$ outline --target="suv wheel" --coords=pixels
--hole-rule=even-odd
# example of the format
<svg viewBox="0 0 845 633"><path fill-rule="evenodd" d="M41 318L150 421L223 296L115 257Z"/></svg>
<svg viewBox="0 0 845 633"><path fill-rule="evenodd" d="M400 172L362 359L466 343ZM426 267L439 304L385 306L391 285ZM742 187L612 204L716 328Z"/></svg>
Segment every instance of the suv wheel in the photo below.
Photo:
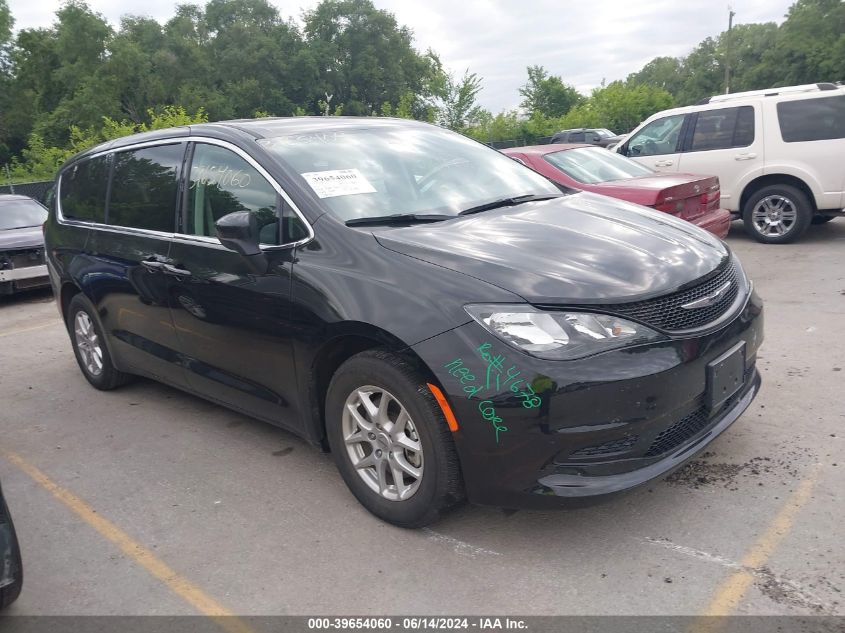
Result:
<svg viewBox="0 0 845 633"><path fill-rule="evenodd" d="M90 384L99 390L111 390L124 384L130 379L130 375L119 371L114 367L92 304L81 294L77 294L72 299L68 307L67 325L76 359L83 374Z"/></svg>
<svg viewBox="0 0 845 633"><path fill-rule="evenodd" d="M742 217L746 232L758 242L775 244L792 242L801 236L807 229L813 217L813 211L810 203L805 194L798 189L788 185L770 185L762 188L753 194L745 204Z"/></svg>
<svg viewBox="0 0 845 633"><path fill-rule="evenodd" d="M421 374L399 356L382 350L362 352L347 360L333 376L326 398L327 435L334 460L345 482L360 503L376 516L399 527L418 528L436 521L442 513L464 497L458 460L451 435L443 415Z"/></svg>

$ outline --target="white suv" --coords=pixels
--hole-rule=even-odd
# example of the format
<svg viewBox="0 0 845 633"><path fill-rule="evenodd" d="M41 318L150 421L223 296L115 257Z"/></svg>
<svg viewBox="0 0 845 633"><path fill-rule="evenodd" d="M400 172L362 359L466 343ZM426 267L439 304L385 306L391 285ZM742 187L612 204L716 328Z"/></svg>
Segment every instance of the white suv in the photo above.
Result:
<svg viewBox="0 0 845 633"><path fill-rule="evenodd" d="M656 113L643 122L613 150L656 170L716 175L720 178L722 206L742 217L747 232L760 242L785 243L797 239L811 223L822 223L842 214L845 206L845 86L821 83L807 85L714 96L694 105Z"/></svg>

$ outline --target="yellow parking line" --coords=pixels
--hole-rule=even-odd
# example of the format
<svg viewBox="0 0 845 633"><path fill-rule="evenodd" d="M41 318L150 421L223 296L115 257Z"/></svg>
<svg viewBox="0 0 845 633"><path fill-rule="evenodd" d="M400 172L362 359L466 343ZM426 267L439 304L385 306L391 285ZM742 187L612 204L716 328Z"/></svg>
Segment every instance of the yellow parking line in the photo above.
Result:
<svg viewBox="0 0 845 633"><path fill-rule="evenodd" d="M233 613L221 605L186 578L176 572L149 550L139 543L117 526L99 514L84 501L71 492L52 481L47 475L15 453L7 452L5 457L66 506L102 536L116 545L130 558L169 588L174 593L201 613L212 618L223 628L230 633L253 633L252 629L242 621L235 617Z"/></svg>
<svg viewBox="0 0 845 633"><path fill-rule="evenodd" d="M0 332L0 337L10 336L27 332L38 330L62 324L60 320L54 320L49 322L22 328L18 328L4 332Z"/></svg>
<svg viewBox="0 0 845 633"><path fill-rule="evenodd" d="M820 471L820 465L816 465L811 472L799 485L770 523L766 530L751 547L740 562L742 567L722 582L717 589L709 605L702 615L707 616L720 616L729 615L735 611L741 600L754 580L753 570L765 565L771 555L791 530L799 512L810 499ZM714 631L720 628L720 621L712 618L701 622L705 626L694 629L698 631Z"/></svg>

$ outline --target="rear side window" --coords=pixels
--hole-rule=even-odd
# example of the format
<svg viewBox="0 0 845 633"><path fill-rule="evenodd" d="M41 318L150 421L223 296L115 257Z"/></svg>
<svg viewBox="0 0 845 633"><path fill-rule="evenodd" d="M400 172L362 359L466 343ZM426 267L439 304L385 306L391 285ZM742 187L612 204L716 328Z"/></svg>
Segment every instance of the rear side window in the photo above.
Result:
<svg viewBox="0 0 845 633"><path fill-rule="evenodd" d="M752 105L704 111L698 113L690 147L688 151L701 151L745 147L754 142L754 110Z"/></svg>
<svg viewBox="0 0 845 633"><path fill-rule="evenodd" d="M132 151L119 152L114 155L114 169L108 211L107 224L173 233L175 225L178 184L178 176L184 153L184 144L172 144L144 148Z"/></svg>
<svg viewBox="0 0 845 633"><path fill-rule="evenodd" d="M248 162L230 150L214 145L198 143L195 147L191 166L188 201L182 232L193 235L216 237L215 222L227 214L240 211L248 211L257 215L260 229L260 243L276 245L281 243L281 229L277 212L278 194L270 183Z"/></svg>
<svg viewBox="0 0 845 633"><path fill-rule="evenodd" d="M105 204L109 170L108 159L105 155L83 161L63 173L61 177L60 193L61 210L64 218L76 220L100 223L104 222Z"/></svg>
<svg viewBox="0 0 845 633"><path fill-rule="evenodd" d="M568 141L572 143L585 142L585 137L584 132L573 132L569 134Z"/></svg>
<svg viewBox="0 0 845 633"><path fill-rule="evenodd" d="M845 95L839 96L781 102L777 104L778 119L783 140L787 143L845 138Z"/></svg>

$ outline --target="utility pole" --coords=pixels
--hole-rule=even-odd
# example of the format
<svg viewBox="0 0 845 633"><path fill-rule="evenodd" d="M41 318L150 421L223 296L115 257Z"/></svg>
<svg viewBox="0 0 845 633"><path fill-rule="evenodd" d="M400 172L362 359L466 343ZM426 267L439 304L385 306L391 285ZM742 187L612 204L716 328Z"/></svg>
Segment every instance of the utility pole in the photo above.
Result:
<svg viewBox="0 0 845 633"><path fill-rule="evenodd" d="M725 46L726 50L725 57L725 94L730 93L730 48L731 40L730 36L731 32L733 19L736 14L730 5L728 6L729 16L729 24L727 33Z"/></svg>

